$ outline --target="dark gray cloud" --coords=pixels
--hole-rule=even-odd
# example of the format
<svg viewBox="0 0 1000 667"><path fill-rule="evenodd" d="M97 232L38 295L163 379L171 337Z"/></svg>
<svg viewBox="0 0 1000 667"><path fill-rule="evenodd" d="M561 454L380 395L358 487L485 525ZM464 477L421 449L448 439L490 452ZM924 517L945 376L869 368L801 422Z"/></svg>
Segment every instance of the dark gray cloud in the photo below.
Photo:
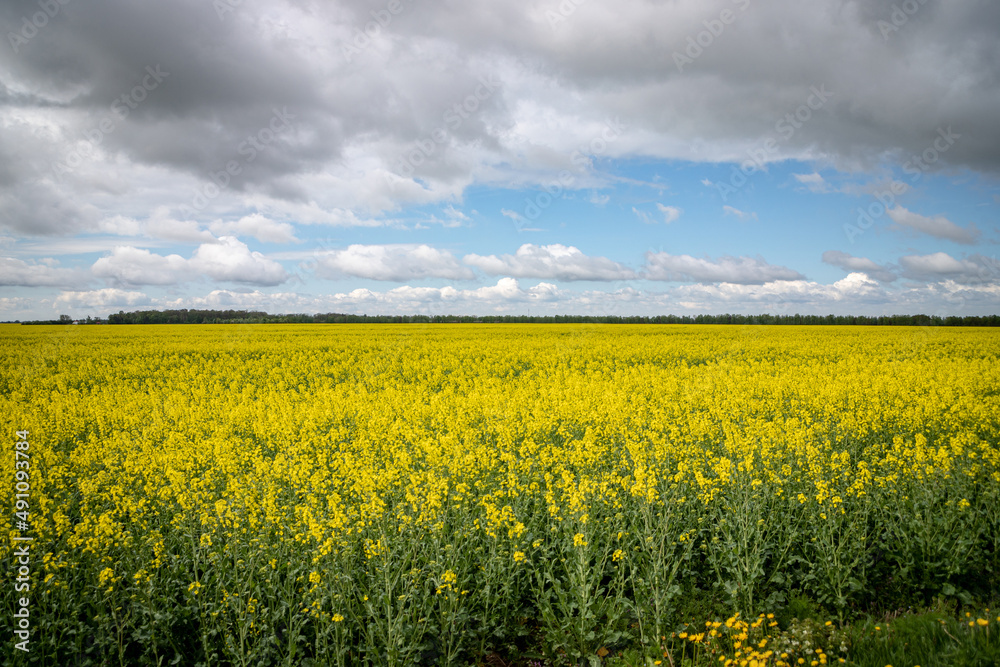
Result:
<svg viewBox="0 0 1000 667"><path fill-rule="evenodd" d="M771 137L779 146L767 159L814 158L847 168L868 167L888 157L901 165L935 147L941 127L959 135L926 168L957 167L996 174L1000 169L1000 85L1000 5L979 0L917 4L912 14L893 17L895 1L824 0L808 3L731 0L572 4L540 0L424 3L402 0L399 13L389 14L387 0L329 2L248 0L221 14L211 1L69 0L32 30L40 5L30 0L9 0L0 9L6 42L0 50L0 226L23 233L60 234L93 228L102 216L166 206L206 222L255 198L359 213L362 217L408 203L449 199L473 181L509 182L533 173L542 181L608 118L620 117L629 128L608 153L710 161L740 160ZM808 119L794 127L780 122L808 104ZM292 119L284 129L269 133L276 111ZM212 193L213 173L220 191L197 207L196 194ZM109 178L108 164L126 165Z"/></svg>

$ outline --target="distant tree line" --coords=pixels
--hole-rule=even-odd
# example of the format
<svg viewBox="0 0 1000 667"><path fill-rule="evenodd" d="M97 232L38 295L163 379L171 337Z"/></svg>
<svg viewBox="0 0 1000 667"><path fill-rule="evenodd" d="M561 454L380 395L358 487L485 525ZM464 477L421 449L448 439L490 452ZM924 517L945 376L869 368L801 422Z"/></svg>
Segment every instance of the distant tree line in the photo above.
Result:
<svg viewBox="0 0 1000 667"><path fill-rule="evenodd" d="M79 324L203 324L226 323L512 323L591 323L614 324L732 324L755 325L856 325L879 326L1000 326L1000 315L968 316L893 315L889 316L799 315L748 315L734 314L683 316L672 315L650 316L581 316L565 315L543 316L517 315L486 315L482 316L460 315L371 315L329 313L312 315L304 314L285 314L273 315L260 311L234 310L182 310L120 312L108 316L106 320L88 318ZM62 315L59 320L24 322L22 324L70 324L74 322L69 316Z"/></svg>

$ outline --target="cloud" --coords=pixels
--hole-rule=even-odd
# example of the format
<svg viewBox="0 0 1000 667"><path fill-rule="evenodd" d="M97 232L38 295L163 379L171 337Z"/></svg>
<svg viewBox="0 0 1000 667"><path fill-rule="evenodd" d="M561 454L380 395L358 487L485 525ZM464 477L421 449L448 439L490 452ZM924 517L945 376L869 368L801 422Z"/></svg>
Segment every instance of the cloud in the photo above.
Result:
<svg viewBox="0 0 1000 667"><path fill-rule="evenodd" d="M285 244L298 242L291 224L284 222L276 222L259 213L254 213L233 221L228 221L217 220L209 225L209 230L215 235L228 235L251 236L262 242L268 243Z"/></svg>
<svg viewBox="0 0 1000 667"><path fill-rule="evenodd" d="M263 285L277 285L288 279L288 275L279 263L264 257L261 253L251 252L246 245L234 237L222 236L217 243L201 244L190 260L175 254L161 256L144 249L127 246L114 247L110 255L98 259L91 268L93 275L120 286L161 285L173 285L203 276L218 280Z"/></svg>
<svg viewBox="0 0 1000 667"><path fill-rule="evenodd" d="M159 309L219 309L260 310L270 313L296 313L309 312L313 313L331 310L320 300L289 292L267 293L257 289L250 291L237 291L225 289L216 289L203 296L199 296L159 300L155 303Z"/></svg>
<svg viewBox="0 0 1000 667"><path fill-rule="evenodd" d="M476 276L471 270L460 265L451 253L423 244L360 245L355 243L345 249L328 251L318 257L318 276L334 279L349 276L374 280L399 282L428 278L440 278L460 280L471 280Z"/></svg>
<svg viewBox="0 0 1000 667"><path fill-rule="evenodd" d="M194 270L216 280L227 281L259 285L276 285L285 282L289 276L280 263L264 257L261 253L250 251L247 245L232 236L222 236L217 244L203 244L195 252L189 263Z"/></svg>
<svg viewBox="0 0 1000 667"><path fill-rule="evenodd" d="M101 232L122 236L138 236L144 233L144 226L141 221L121 215L116 215L100 221L97 226L97 230Z"/></svg>
<svg viewBox="0 0 1000 667"><path fill-rule="evenodd" d="M811 192L818 193L825 193L833 191L830 186L819 173L814 172L809 174L793 174L794 178L800 183L806 186Z"/></svg>
<svg viewBox="0 0 1000 667"><path fill-rule="evenodd" d="M829 285L802 280L768 282L764 284L740 284L729 282L712 285L689 285L675 288L672 293L674 297L689 304L689 308L711 312L726 312L727 307L736 306L744 311L757 312L783 313L822 309L843 304L842 312L849 312L861 305L889 303L889 294L879 284L862 273L852 273L841 280Z"/></svg>
<svg viewBox="0 0 1000 667"><path fill-rule="evenodd" d="M668 224L674 222L680 217L682 210L676 207L664 205L660 203L656 203L657 207L660 212L664 214L664 222Z"/></svg>
<svg viewBox="0 0 1000 667"><path fill-rule="evenodd" d="M173 285L190 278L188 262L185 258L175 254L163 256L152 253L148 250L129 246L116 246L110 255L100 258L92 265L91 270L94 276L105 279L116 285L127 286L156 285Z"/></svg>
<svg viewBox="0 0 1000 667"><path fill-rule="evenodd" d="M957 259L943 252L924 255L909 255L900 258L900 264L903 270L903 277L918 281L951 281L962 284L982 283L989 284L1000 282L1000 264L995 259L976 254L964 259Z"/></svg>
<svg viewBox="0 0 1000 667"><path fill-rule="evenodd" d="M648 212L642 211L636 208L637 207L632 207L632 211L643 223L648 224L653 224L656 222L653 218Z"/></svg>
<svg viewBox="0 0 1000 667"><path fill-rule="evenodd" d="M144 237L187 244L196 243L213 243L217 241L216 237L197 222L190 220L178 220L171 217L168 207L160 206L149 217L143 220L121 215L115 215L101 219L95 226L95 231L121 236ZM237 223L228 223L228 227L235 229ZM221 229L224 223L217 221L216 225Z"/></svg>
<svg viewBox="0 0 1000 667"><path fill-rule="evenodd" d="M523 219L522 215L516 211L510 209L502 208L501 210L501 214L506 217L510 218L513 222L518 222Z"/></svg>
<svg viewBox="0 0 1000 667"><path fill-rule="evenodd" d="M0 257L0 286L25 286L29 287L46 286L68 286L81 283L86 277L81 271L74 269L57 268L55 260L26 262L17 258L5 257Z"/></svg>
<svg viewBox="0 0 1000 667"><path fill-rule="evenodd" d="M499 257L495 255L483 256L472 254L466 255L463 259L464 263L477 268L491 275L503 275L524 278L537 278L570 281L581 280L604 281L629 279L635 277L634 272L622 265L607 258L587 256L576 247L557 244L542 246L531 244L522 244L514 255L506 254Z"/></svg>
<svg viewBox="0 0 1000 667"><path fill-rule="evenodd" d="M661 203L656 203L656 207L663 216L663 222L669 224L675 221L680 217L682 210L676 207L664 205ZM638 209L634 206L632 210L635 215L646 224L655 224L659 221L647 212Z"/></svg>
<svg viewBox="0 0 1000 667"><path fill-rule="evenodd" d="M895 281L897 277L893 272L871 260L866 258L856 257L844 252L831 250L823 253L822 258L823 262L851 272L862 272L871 278L881 282L890 282Z"/></svg>
<svg viewBox="0 0 1000 667"><path fill-rule="evenodd" d="M680 217L682 210L676 207L664 205L658 202L656 206L658 210L663 216L663 222L667 224L674 222ZM632 210L635 215L646 224L655 224L659 221L649 213L633 207Z"/></svg>
<svg viewBox="0 0 1000 667"><path fill-rule="evenodd" d="M25 314L30 313L34 306L36 305L33 299L22 297L0 297L0 311L5 319L18 318L18 314ZM24 319L32 319L30 316Z"/></svg>
<svg viewBox="0 0 1000 667"><path fill-rule="evenodd" d="M348 63L343 50L371 19L371 3L349 0L328 6L281 0L241 6L221 22L211 3L180 0L167 6L119 0L92 0L84 11L69 4L17 55L7 52L2 112L5 137L0 153L0 225L28 234L61 234L84 230L117 213L186 203L224 182L207 206L183 217L202 223L237 218L253 200L314 207L345 224L375 222L379 213L409 206L453 201L470 185L528 179L541 184L574 165L570 155L597 142L608 118L621 117L628 130L602 147L602 158L633 157L712 163L743 161L780 120L806 103L812 86L826 85L835 94L808 120L808 130L783 138L767 160L799 159L841 165L877 165L884 156L918 156L933 147L942 112L927 100L950 99L947 116L961 134L931 167L957 166L988 173L1000 172L1000 134L994 116L1000 9L989 3L967 3L960 12L926 7L891 39L892 59L877 23L892 14L888 2L858 3L824 0L807 8L790 0L776 0L740 16L740 21L679 76L670 55L705 27L706 7L696 0L633 3L619 12L589 3L552 31L542 4L524 1L494 6L484 0L421 7L418 20L396 19ZM123 119L110 112L111 105L149 80L147 66L165 72ZM483 78L493 81L471 111L449 123L446 114L481 89ZM3 23L18 26L30 4L15 2L0 7ZM275 113L288 117L288 128L272 130ZM77 163L64 174L53 174L54 164ZM252 152L248 137L270 139ZM767 91L747 106L748 92ZM592 187L581 175L574 187ZM797 39L781 38L776 25Z"/></svg>
<svg viewBox="0 0 1000 667"><path fill-rule="evenodd" d="M523 288L515 278L503 277L495 284L472 289L459 290L451 286L441 287L422 287L402 286L383 292L360 288L350 292L326 295L315 299L315 307L345 312L390 313L458 313L525 312L536 306L545 305L551 307L559 303L562 293L555 285L543 282L531 287Z"/></svg>
<svg viewBox="0 0 1000 667"><path fill-rule="evenodd" d="M55 299L56 307L81 308L109 308L109 309L149 305L153 302L148 296L141 292L124 290L115 288L106 288L90 291L63 291Z"/></svg>
<svg viewBox="0 0 1000 667"><path fill-rule="evenodd" d="M735 216L742 220L749 219L758 220L758 217L756 213L748 213L725 204L723 207L724 214L734 215Z"/></svg>
<svg viewBox="0 0 1000 667"><path fill-rule="evenodd" d="M763 284L775 281L792 281L805 279L800 273L786 267L770 265L761 257L722 257L715 261L697 258L687 255L673 255L663 252L646 252L646 263L640 275L647 280L710 283Z"/></svg>
<svg viewBox="0 0 1000 667"><path fill-rule="evenodd" d="M450 205L445 208L443 212L447 220L452 223L450 226L459 226L464 223L469 222L470 218L464 213L456 208L452 205Z"/></svg>
<svg viewBox="0 0 1000 667"><path fill-rule="evenodd" d="M151 237L182 243L214 243L218 240L213 234L202 228L200 224L193 220L179 220L171 216L169 208L165 206L160 206L155 209L142 225L143 233Z"/></svg>
<svg viewBox="0 0 1000 667"><path fill-rule="evenodd" d="M958 226L943 216L927 217L910 211L900 206L888 210L889 216L897 225L939 238L953 241L957 243L971 245L977 243L980 236L980 232L973 223L965 228Z"/></svg>

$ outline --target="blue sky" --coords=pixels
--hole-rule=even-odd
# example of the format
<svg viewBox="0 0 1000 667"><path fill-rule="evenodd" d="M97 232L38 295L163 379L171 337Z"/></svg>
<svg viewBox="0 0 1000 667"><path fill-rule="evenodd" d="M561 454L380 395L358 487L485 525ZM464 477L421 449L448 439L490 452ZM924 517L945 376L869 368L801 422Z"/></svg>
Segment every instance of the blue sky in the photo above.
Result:
<svg viewBox="0 0 1000 667"><path fill-rule="evenodd" d="M407 1L201 3L183 0L165 7L106 0L38 15L38 3L16 1L0 10L7 37L0 54L0 320L94 315L153 308L242 308L272 312L594 314L804 313L962 315L996 313L1000 302L1000 179L1000 92L995 75L1000 9L967 0L945 10L933 4L823 0L806 8L786 0L766 4L745 0L600 3L596 0L469 2L455 7Z"/></svg>

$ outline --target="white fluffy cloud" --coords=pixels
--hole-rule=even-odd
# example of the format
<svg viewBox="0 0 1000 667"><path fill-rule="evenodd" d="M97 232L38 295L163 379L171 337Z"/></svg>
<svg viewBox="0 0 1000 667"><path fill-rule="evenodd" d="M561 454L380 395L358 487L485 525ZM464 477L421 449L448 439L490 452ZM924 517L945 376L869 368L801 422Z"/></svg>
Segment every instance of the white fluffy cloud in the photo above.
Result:
<svg viewBox="0 0 1000 667"><path fill-rule="evenodd" d="M109 256L100 258L93 264L91 271L96 277L105 279L115 284L126 286L155 285L173 285L188 278L189 267L186 259L176 254L161 256L144 249L127 246L119 246L114 248Z"/></svg>
<svg viewBox="0 0 1000 667"><path fill-rule="evenodd" d="M276 285L285 282L289 277L282 265L275 261L266 258L259 252L250 251L246 244L231 236L222 236L217 244L203 244L197 249L189 263L194 270L216 280L261 285Z"/></svg>
<svg viewBox="0 0 1000 667"><path fill-rule="evenodd" d="M838 311L865 310L861 305L886 303L889 295L878 283L862 273L852 273L841 280L829 285L803 280L769 282L764 284L739 284L731 282L712 285L694 285L677 287L673 292L675 298L687 304L689 308L711 312L723 312L728 308L736 307L761 312L784 313L826 308L836 305Z"/></svg>
<svg viewBox="0 0 1000 667"><path fill-rule="evenodd" d="M593 257L586 255L576 247L557 244L542 246L531 244L522 244L514 255L506 254L500 256L494 255L483 256L475 254L466 255L462 261L491 275L502 275L523 278L537 278L570 281L580 280L601 281L623 280L636 277L634 272L623 265L603 257Z"/></svg>
<svg viewBox="0 0 1000 667"><path fill-rule="evenodd" d="M663 252L647 252L645 265L641 276L649 280L711 283L762 284L774 281L789 281L800 280L804 278L800 273L786 267L768 264L762 257L736 257L726 256L714 261L706 258L696 258L689 255L673 255Z"/></svg>
<svg viewBox="0 0 1000 667"><path fill-rule="evenodd" d="M475 277L472 271L460 265L451 253L423 244L360 245L356 244L343 249L328 251L317 255L317 275L328 278L350 276L375 280L401 282L426 278L440 278L462 280L469 280Z"/></svg>
<svg viewBox="0 0 1000 667"><path fill-rule="evenodd" d="M901 206L888 210L889 217L899 226L929 235L934 237L953 241L957 243L971 245L977 243L981 234L974 224L964 227L959 226L943 216L928 217L912 212Z"/></svg>
<svg viewBox="0 0 1000 667"><path fill-rule="evenodd" d="M116 246L109 256L98 259L91 268L93 275L120 286L161 285L172 285L203 276L217 280L262 285L277 285L287 280L289 276L283 267L278 262L265 258L260 252L253 252L243 243L234 237L224 236L215 243L201 244L189 260L175 254L162 256L144 249L127 246Z"/></svg>
<svg viewBox="0 0 1000 667"><path fill-rule="evenodd" d="M284 244L297 242L292 225L286 222L277 222L259 213L255 213L243 217L235 221L226 221L218 220L210 224L209 229L213 234L224 235L251 236L262 242Z"/></svg>

